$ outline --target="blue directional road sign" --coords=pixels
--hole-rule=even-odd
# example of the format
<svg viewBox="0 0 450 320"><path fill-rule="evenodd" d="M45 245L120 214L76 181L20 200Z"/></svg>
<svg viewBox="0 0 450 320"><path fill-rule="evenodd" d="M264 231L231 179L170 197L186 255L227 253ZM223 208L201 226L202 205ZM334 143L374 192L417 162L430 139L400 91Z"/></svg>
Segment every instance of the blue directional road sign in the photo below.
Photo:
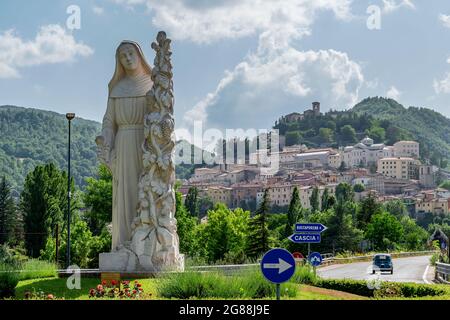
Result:
<svg viewBox="0 0 450 320"><path fill-rule="evenodd" d="M295 232L307 232L320 233L326 230L328 228L322 224L318 223L308 223L304 224L302 223L298 223L296 224L295 225Z"/></svg>
<svg viewBox="0 0 450 320"><path fill-rule="evenodd" d="M290 240L295 243L320 243L321 241L321 235L318 233L295 233L290 236L289 237Z"/></svg>
<svg viewBox="0 0 450 320"><path fill-rule="evenodd" d="M320 253L316 252L312 252L308 257L308 260L313 267L317 267L318 266L321 264L323 259Z"/></svg>
<svg viewBox="0 0 450 320"><path fill-rule="evenodd" d="M261 270L265 278L270 281L274 283L279 284L287 281L291 278L295 271L295 267L296 263L294 258L290 252L284 249L276 248L266 252L261 261Z"/></svg>

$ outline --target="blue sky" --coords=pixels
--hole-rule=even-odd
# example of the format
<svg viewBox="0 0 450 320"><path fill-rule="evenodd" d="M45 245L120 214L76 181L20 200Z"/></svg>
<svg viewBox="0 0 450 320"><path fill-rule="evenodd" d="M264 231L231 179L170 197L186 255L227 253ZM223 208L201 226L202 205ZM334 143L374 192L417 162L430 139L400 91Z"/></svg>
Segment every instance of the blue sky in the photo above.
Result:
<svg viewBox="0 0 450 320"><path fill-rule="evenodd" d="M175 111L177 127L191 128L193 121L203 120L204 127L258 129L270 127L281 114L308 109L312 101L321 101L323 109L346 109L368 96L387 96L395 98L404 105L432 108L450 117L450 3L445 0L283 0L213 0L112 0L50 1L0 0L0 103L51 110L63 113L71 111L84 118L101 121L106 108L107 84L114 70L115 47L124 39L136 40L141 44L148 61L152 64L154 55L150 45L159 30L165 30L173 40L174 85L176 98ZM71 30L66 27L67 9L71 4L80 7L81 29ZM380 29L370 30L367 26L369 4L380 8Z"/></svg>

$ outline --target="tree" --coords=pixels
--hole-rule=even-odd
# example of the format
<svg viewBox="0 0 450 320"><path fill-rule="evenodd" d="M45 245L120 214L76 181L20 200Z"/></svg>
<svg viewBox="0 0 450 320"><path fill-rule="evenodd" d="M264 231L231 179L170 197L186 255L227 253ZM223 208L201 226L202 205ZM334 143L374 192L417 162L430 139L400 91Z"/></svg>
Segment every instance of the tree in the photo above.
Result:
<svg viewBox="0 0 450 320"><path fill-rule="evenodd" d="M327 120L326 127L332 130L332 132L335 132L336 130L336 122L331 120L329 120L328 122Z"/></svg>
<svg viewBox="0 0 450 320"><path fill-rule="evenodd" d="M372 193L368 193L370 194L362 200L360 204L360 207L357 214L357 224L359 228L364 230L369 222L371 221L372 216L382 211L382 207L375 197Z"/></svg>
<svg viewBox="0 0 450 320"><path fill-rule="evenodd" d="M302 136L301 135L298 131L288 131L286 134L286 145L289 146L299 144L301 143Z"/></svg>
<svg viewBox="0 0 450 320"><path fill-rule="evenodd" d="M357 228L353 223L353 219L351 214L347 213L346 207L346 203L342 201L338 201L334 207L331 213L327 218L326 225L328 228L324 233L323 240L323 244L328 250L332 249L333 252L347 250L355 251L357 249L360 242L362 240L363 232Z"/></svg>
<svg viewBox="0 0 450 320"><path fill-rule="evenodd" d="M194 252L195 240L196 240L194 234L197 223L197 219L191 215L183 204L182 198L182 194L180 192L176 191L175 195L176 201L176 208L175 217L177 221L177 231L179 239L179 246L180 252L190 255ZM180 186L176 185L176 189Z"/></svg>
<svg viewBox="0 0 450 320"><path fill-rule="evenodd" d="M74 214L73 221L71 227L70 250L71 248L71 264L75 264L82 268L98 268L98 258L100 253L110 251L111 247L111 235L105 228L101 234L95 237L90 230L87 223L81 219L80 215ZM55 238L49 236L46 240L44 248L40 250L40 258L51 262L55 262L56 246ZM67 242L67 233L64 229L60 236L58 261L64 261Z"/></svg>
<svg viewBox="0 0 450 320"><path fill-rule="evenodd" d="M288 210L287 217L287 222L285 227L284 236L286 237L290 236L293 232L293 227L294 225L298 220L302 212L302 207L298 189L299 188L295 187L294 188Z"/></svg>
<svg viewBox="0 0 450 320"><path fill-rule="evenodd" d="M9 184L7 182L4 176L0 183L0 245L7 244L16 244L16 239L21 236L14 233L19 226L20 228L20 221L16 207L12 198Z"/></svg>
<svg viewBox="0 0 450 320"><path fill-rule="evenodd" d="M247 256L256 258L261 254L266 252L270 247L270 243L269 232L267 224L267 217L266 217L269 212L269 194L267 188L264 193L263 199L256 212L256 215L251 219L247 241Z"/></svg>
<svg viewBox="0 0 450 320"><path fill-rule="evenodd" d="M214 206L214 204L211 198L207 196L203 197L199 197L198 202L198 211L199 217L202 217L206 215L207 211L212 209Z"/></svg>
<svg viewBox="0 0 450 320"><path fill-rule="evenodd" d="M359 184L355 184L353 187L353 191L356 193L360 193L365 191L365 188L363 184L357 183Z"/></svg>
<svg viewBox="0 0 450 320"><path fill-rule="evenodd" d="M240 208L233 210L228 209L224 203L217 203L213 210L208 211L208 219L205 227L203 231L202 243L198 244L206 247L208 261L211 262L226 258L230 259L230 257L234 259L245 256L245 252L250 215L250 211L245 211Z"/></svg>
<svg viewBox="0 0 450 320"><path fill-rule="evenodd" d="M447 180L443 182L438 186L441 188L443 188L450 191L450 180Z"/></svg>
<svg viewBox="0 0 450 320"><path fill-rule="evenodd" d="M343 161L341 161L341 163L338 169L341 173L342 172L346 171L347 168L345 162Z"/></svg>
<svg viewBox="0 0 450 320"><path fill-rule="evenodd" d="M342 182L341 184L340 182L336 188L335 195L336 195L336 199L338 202L342 202L353 201L354 195L353 188L348 183Z"/></svg>
<svg viewBox="0 0 450 320"><path fill-rule="evenodd" d="M188 211L191 215L195 217L199 217L199 208L198 189L195 187L191 187L188 191L185 201L185 205Z"/></svg>
<svg viewBox="0 0 450 320"><path fill-rule="evenodd" d="M45 246L47 239L55 229L56 225L62 225L67 210L67 174L58 170L54 164L49 164L37 166L34 170L27 175L25 182L24 189L21 195L20 206L24 216L25 240L25 245L28 255L34 257L38 257L41 249ZM76 200L74 196L71 207L73 211L77 210ZM74 182L72 178L71 189L73 195L74 193Z"/></svg>
<svg viewBox="0 0 450 320"><path fill-rule="evenodd" d="M321 211L325 211L332 207L334 205L330 203L331 198L329 192L328 188L325 187L325 188L322 195L321 204Z"/></svg>
<svg viewBox="0 0 450 320"><path fill-rule="evenodd" d="M314 212L320 210L320 197L319 188L316 186L315 186L310 197L310 201L311 211Z"/></svg>
<svg viewBox="0 0 450 320"><path fill-rule="evenodd" d="M373 139L375 143L384 143L386 137L386 133L384 128L378 126L374 126L367 130L366 129L366 133L369 137Z"/></svg>
<svg viewBox="0 0 450 320"><path fill-rule="evenodd" d="M385 210L393 215L398 219L400 219L405 216L408 215L408 211L403 201L401 200L393 200L386 202L384 205Z"/></svg>
<svg viewBox="0 0 450 320"><path fill-rule="evenodd" d="M329 143L332 141L333 137L333 131L329 128L321 128L319 129L319 133L320 141L323 143Z"/></svg>
<svg viewBox="0 0 450 320"><path fill-rule="evenodd" d="M354 128L350 125L345 125L341 128L340 133L341 131L341 137L344 143L354 143L357 141L356 136L356 132Z"/></svg>
<svg viewBox="0 0 450 320"><path fill-rule="evenodd" d="M105 226L112 221L112 176L109 170L105 165L101 164L98 169L98 178L96 179L91 177L86 179L87 184L86 191L83 195L84 204L88 210L86 214L87 221L90 229L94 235L99 235Z"/></svg>
<svg viewBox="0 0 450 320"><path fill-rule="evenodd" d="M386 250L395 248L402 239L404 232L403 226L394 216L387 212L381 212L373 215L370 222L367 226L366 232L365 234L366 238L372 241L376 250Z"/></svg>
<svg viewBox="0 0 450 320"><path fill-rule="evenodd" d="M405 246L407 250L420 250L425 249L428 238L428 234L426 230L416 224L415 220L407 216L400 216L400 222L403 227L404 232L403 237L404 237L403 241Z"/></svg>

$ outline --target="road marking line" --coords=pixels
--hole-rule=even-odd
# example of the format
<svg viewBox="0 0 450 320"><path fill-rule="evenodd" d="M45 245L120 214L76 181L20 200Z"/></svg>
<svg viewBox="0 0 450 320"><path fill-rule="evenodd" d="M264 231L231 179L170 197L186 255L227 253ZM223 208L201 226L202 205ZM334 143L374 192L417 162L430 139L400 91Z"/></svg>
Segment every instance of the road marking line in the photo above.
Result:
<svg viewBox="0 0 450 320"><path fill-rule="evenodd" d="M427 277L428 272L429 268L429 265L427 265L427 266L424 273L422 278L423 280L426 284L430 284L430 282L426 279Z"/></svg>

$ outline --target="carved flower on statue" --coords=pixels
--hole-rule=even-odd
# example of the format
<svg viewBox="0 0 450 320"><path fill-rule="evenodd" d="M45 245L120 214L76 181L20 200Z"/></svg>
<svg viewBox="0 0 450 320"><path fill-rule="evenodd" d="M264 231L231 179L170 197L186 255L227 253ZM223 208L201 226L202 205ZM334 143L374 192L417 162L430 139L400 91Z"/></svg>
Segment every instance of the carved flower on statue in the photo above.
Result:
<svg viewBox="0 0 450 320"><path fill-rule="evenodd" d="M165 191L166 190L165 186L163 182L159 180L153 180L151 183L151 184L153 191L159 195L162 195Z"/></svg>
<svg viewBox="0 0 450 320"><path fill-rule="evenodd" d="M153 134L158 137L160 138L162 137L162 133L161 128L159 125L153 125L152 128Z"/></svg>
<svg viewBox="0 0 450 320"><path fill-rule="evenodd" d="M157 163L160 168L164 170L167 170L171 162L172 156L171 158L171 154L163 154L162 156L158 158Z"/></svg>
<svg viewBox="0 0 450 320"><path fill-rule="evenodd" d="M162 128L163 135L165 139L170 140L171 138L172 132L174 127L174 123L173 119L169 118L167 118L163 120L161 124Z"/></svg>
<svg viewBox="0 0 450 320"><path fill-rule="evenodd" d="M155 154L152 154L148 152L147 152L143 154L143 163L144 167L146 167L150 165L156 161L156 157L157 158Z"/></svg>
<svg viewBox="0 0 450 320"><path fill-rule="evenodd" d="M151 124L152 123L159 122L161 115L159 112L154 112L150 113L147 117Z"/></svg>
<svg viewBox="0 0 450 320"><path fill-rule="evenodd" d="M168 90L170 86L170 79L165 75L161 73L159 73L155 78L156 81L163 89Z"/></svg>

